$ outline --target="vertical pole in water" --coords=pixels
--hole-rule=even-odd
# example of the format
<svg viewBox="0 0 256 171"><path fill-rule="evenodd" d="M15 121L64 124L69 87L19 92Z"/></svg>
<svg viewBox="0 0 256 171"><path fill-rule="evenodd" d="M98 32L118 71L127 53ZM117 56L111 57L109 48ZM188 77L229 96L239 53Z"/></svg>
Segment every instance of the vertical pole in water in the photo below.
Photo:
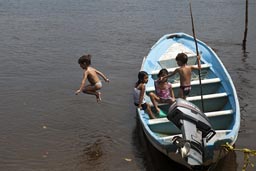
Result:
<svg viewBox="0 0 256 171"><path fill-rule="evenodd" d="M245 29L244 33L243 46L243 50L246 50L246 41L247 37L248 23L248 0L246 0L246 4L245 17Z"/></svg>
<svg viewBox="0 0 256 171"><path fill-rule="evenodd" d="M190 10L191 19L192 25L192 30L195 43L197 56L198 67L199 67L199 63L200 61L199 57L199 53L197 41L195 33L193 18L191 3L191 0L189 0ZM199 76L200 89L201 97L202 110L204 113L204 109L203 94L202 88L201 77L201 68L198 72Z"/></svg>

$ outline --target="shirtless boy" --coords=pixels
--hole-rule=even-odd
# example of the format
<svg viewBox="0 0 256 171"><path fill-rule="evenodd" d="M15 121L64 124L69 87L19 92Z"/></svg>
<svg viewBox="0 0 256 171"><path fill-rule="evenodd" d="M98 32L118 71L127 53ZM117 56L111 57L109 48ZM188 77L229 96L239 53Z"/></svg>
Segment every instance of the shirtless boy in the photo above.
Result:
<svg viewBox="0 0 256 171"><path fill-rule="evenodd" d="M198 63L198 67L192 66L187 65L188 58L186 54L184 53L180 53L176 56L176 60L179 67L175 71L168 75L163 78L174 76L177 72L179 74L180 78L180 84L179 97L185 99L186 99L186 96L190 93L191 89L191 80L192 70L197 69L197 70L201 69L200 58L200 56L197 57Z"/></svg>
<svg viewBox="0 0 256 171"><path fill-rule="evenodd" d="M78 62L81 68L84 70L82 82L80 87L75 93L77 96L81 91L84 93L92 95L95 95L96 97L97 102L101 101L101 92L100 92L96 90L100 90L102 88L102 84L101 81L98 76L99 75L107 82L109 82L109 80L103 73L92 67L91 66L91 55L89 54L85 55L84 55L79 58ZM86 86L85 85L87 78L90 84Z"/></svg>

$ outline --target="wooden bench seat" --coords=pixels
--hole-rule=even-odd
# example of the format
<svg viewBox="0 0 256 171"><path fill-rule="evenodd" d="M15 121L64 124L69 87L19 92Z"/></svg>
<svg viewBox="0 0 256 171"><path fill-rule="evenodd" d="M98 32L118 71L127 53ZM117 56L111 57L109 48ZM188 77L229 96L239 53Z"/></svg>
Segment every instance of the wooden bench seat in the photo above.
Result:
<svg viewBox="0 0 256 171"><path fill-rule="evenodd" d="M231 130L216 130L216 134L209 142L213 141L214 137L215 139L219 139L217 138L222 136L221 135L225 134L225 135L231 132ZM162 142L170 143L173 138L173 137L178 136L182 137L182 134L173 134L175 135L165 136L164 136L160 138Z"/></svg>
<svg viewBox="0 0 256 171"><path fill-rule="evenodd" d="M213 94L203 95L204 113L216 111L222 110L224 109L228 102L228 94L226 93L217 93ZM200 96L195 96L187 97L187 99L186 100L194 104L195 105L202 111L202 105L201 96L199 95ZM168 111L170 104L166 103L158 103L159 108L163 110L164 111ZM151 101L150 100L149 96L146 96L147 101L152 109L153 112L155 112L155 109ZM164 115L163 116L164 118Z"/></svg>
<svg viewBox="0 0 256 171"><path fill-rule="evenodd" d="M221 110L223 111L219 111L209 112L205 113L209 120L214 130L220 130L229 129L229 126L232 122L233 115L233 111L231 110ZM148 124L149 128L154 132L162 134L179 134L180 132L180 130L170 121L165 117L164 118L150 119L147 124Z"/></svg>
<svg viewBox="0 0 256 171"><path fill-rule="evenodd" d="M219 116L227 115L231 115L233 112L233 110L222 110L222 111L206 112L205 115L209 118ZM165 118L161 118L151 119L148 121L148 125L151 125L163 123L170 122L166 117Z"/></svg>
<svg viewBox="0 0 256 171"><path fill-rule="evenodd" d="M201 80L202 85L207 84L219 83L222 81L218 78L210 78L212 79L207 79ZM191 81L191 86L193 86L200 85L200 84L199 80L193 80L195 81ZM146 91L149 92L155 91L155 87L153 86L152 87L148 87L147 86ZM178 88L180 87L180 83L176 83L172 84L173 89Z"/></svg>
<svg viewBox="0 0 256 171"><path fill-rule="evenodd" d="M210 99L217 99L223 97L227 97L227 93L214 93L216 94L211 94L203 95L203 99L205 100ZM191 102L201 100L201 96L194 96L190 97L187 97L186 100Z"/></svg>
<svg viewBox="0 0 256 171"><path fill-rule="evenodd" d="M211 68L210 67L212 66L209 64L201 64L201 69ZM157 75L161 69L157 70L154 70L149 74L153 75ZM180 67L175 67L173 68L167 68L168 72L174 72L175 68L176 69ZM198 66L196 65L192 65L196 67Z"/></svg>

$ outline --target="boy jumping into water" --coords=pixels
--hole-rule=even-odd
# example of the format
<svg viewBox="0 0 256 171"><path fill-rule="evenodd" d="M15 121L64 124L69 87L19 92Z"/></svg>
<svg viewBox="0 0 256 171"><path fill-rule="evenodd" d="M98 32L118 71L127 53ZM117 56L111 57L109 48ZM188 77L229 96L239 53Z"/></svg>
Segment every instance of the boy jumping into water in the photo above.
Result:
<svg viewBox="0 0 256 171"><path fill-rule="evenodd" d="M78 62L81 68L84 70L82 82L80 87L75 93L77 96L81 91L84 93L92 95L95 95L96 97L97 102L101 101L101 92L100 92L96 90L100 90L102 88L102 84L98 76L99 75L106 81L104 82L109 82L109 80L103 73L92 67L91 66L91 55L89 54L85 55L84 55L79 58ZM86 80L87 78L90 84L90 85L85 86Z"/></svg>

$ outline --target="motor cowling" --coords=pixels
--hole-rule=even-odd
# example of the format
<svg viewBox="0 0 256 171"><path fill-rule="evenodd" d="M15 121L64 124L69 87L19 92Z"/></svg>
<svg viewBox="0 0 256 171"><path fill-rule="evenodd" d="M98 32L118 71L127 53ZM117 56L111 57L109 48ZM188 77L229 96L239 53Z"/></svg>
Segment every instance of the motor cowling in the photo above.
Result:
<svg viewBox="0 0 256 171"><path fill-rule="evenodd" d="M191 166L200 165L203 163L204 149L204 144L210 140L215 134L215 132L212 127L206 115L195 105L183 99L178 98L180 99L176 99L176 102L171 105L167 116L168 120L172 121L182 132L182 137L177 138L177 137L174 138L173 143L176 144L182 155L182 150L187 152L185 156L183 153L182 157L187 159L188 164L193 165Z"/></svg>

